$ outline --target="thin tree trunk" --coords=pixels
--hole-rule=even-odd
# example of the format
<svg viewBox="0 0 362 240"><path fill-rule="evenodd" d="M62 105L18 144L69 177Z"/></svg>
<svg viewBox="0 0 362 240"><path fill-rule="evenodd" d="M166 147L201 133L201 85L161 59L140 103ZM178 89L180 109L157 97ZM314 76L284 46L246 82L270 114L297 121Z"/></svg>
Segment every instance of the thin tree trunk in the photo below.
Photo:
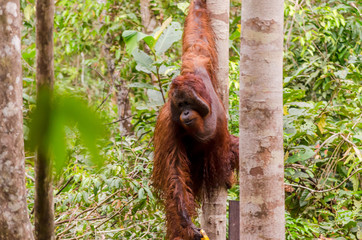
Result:
<svg viewBox="0 0 362 240"><path fill-rule="evenodd" d="M211 23L215 36L215 40L217 51L218 65L215 70L216 78L218 82L218 86L216 90L221 98L227 113L228 109L228 100L229 102L228 85L229 80L228 77L229 69L228 65L229 61L229 0L207 0L207 7L209 11L211 19ZM227 191L226 187L220 187L211 192L210 198L206 198L202 205L201 226L206 232L209 238L213 240L226 240L226 213Z"/></svg>
<svg viewBox="0 0 362 240"><path fill-rule="evenodd" d="M228 196L227 190L224 186L219 188L215 189L210 193L210 198L206 198L202 204L201 228L204 229L209 238L213 240L226 240L226 210L227 194Z"/></svg>
<svg viewBox="0 0 362 240"><path fill-rule="evenodd" d="M119 72L115 72L116 74L118 73L117 80L118 80L116 85L117 95L118 117L120 121L119 129L122 136L124 136L128 135L132 133L132 126L131 122L132 118L131 106L129 100L129 89L125 80L119 77Z"/></svg>
<svg viewBox="0 0 362 240"><path fill-rule="evenodd" d="M283 160L283 123L282 113L283 101L282 82L283 38L283 0L244 0L242 5L241 38L240 85L240 183L240 239L248 240L261 239L275 239L280 240L285 239L284 228L284 188L283 181L284 177Z"/></svg>
<svg viewBox="0 0 362 240"><path fill-rule="evenodd" d="M125 80L120 77L120 73L117 67L115 60L116 58L112 52L110 51L111 47L114 42L114 38L111 34L107 34L105 38L106 43L103 47L103 52L105 56L106 63L109 76L110 76L111 80L110 92L113 92L114 86L116 91L116 101L118 109L118 113L119 129L121 136L126 136L132 134L132 123L131 125L132 115L131 108L129 98L129 89ZM107 14L106 12L103 14ZM102 1L104 0L97 0Z"/></svg>
<svg viewBox="0 0 362 240"><path fill-rule="evenodd" d="M215 38L215 42L217 50L218 65L215 71L216 77L218 84L217 91L222 101L225 108L226 112L228 112L229 100L229 52L229 22L230 0L207 0L207 7L211 16L211 23Z"/></svg>
<svg viewBox="0 0 362 240"><path fill-rule="evenodd" d="M29 219L27 210L26 197L24 159L23 124L22 107L22 77L21 54L21 24L20 5L19 0L2 0L0 3L0 240L33 240L32 228Z"/></svg>
<svg viewBox="0 0 362 240"><path fill-rule="evenodd" d="M114 39L110 36L108 36L106 41L108 44L103 47L105 55L107 67L110 76L113 84L116 86L116 99L118 108L119 128L121 135L124 136L129 135L132 131L132 123L131 125L132 116L130 104L129 99L129 89L127 86L126 81L121 78L119 72L116 68L115 62L114 60L115 56L110 52L110 47Z"/></svg>
<svg viewBox="0 0 362 240"><path fill-rule="evenodd" d="M150 0L140 0L140 6L142 25L144 26L144 30L143 31L148 34L151 34L153 31L156 25L156 21L154 17L151 15L150 4Z"/></svg>
<svg viewBox="0 0 362 240"><path fill-rule="evenodd" d="M35 226L35 235L37 240L49 240L54 239L54 212L53 199L52 176L52 165L48 153L46 140L44 134L49 130L49 115L44 122L44 131L39 133L41 139L37 151L37 156L35 166L35 174L36 188L34 208ZM53 87L54 79L53 43L54 4L53 0L37 0L36 5L36 59L37 65L36 72L38 104L41 103L43 108L50 108L50 103L41 102L39 97L43 94L51 95Z"/></svg>
<svg viewBox="0 0 362 240"><path fill-rule="evenodd" d="M105 44L102 48L104 54L107 67L108 73L111 79L111 84L109 94L115 91L116 95L116 101L118 109L118 113L119 129L121 136L126 136L132 134L132 123L131 125L132 115L131 108L129 98L129 89L125 80L120 77L120 73L117 67L116 58L113 52L110 51L111 48L115 41L113 35L108 33L105 37ZM113 19L117 12L112 12L108 15ZM108 0L97 0L97 2L105 4ZM102 13L103 16L107 15L107 11L105 9ZM142 11L142 0L141 2L141 13Z"/></svg>

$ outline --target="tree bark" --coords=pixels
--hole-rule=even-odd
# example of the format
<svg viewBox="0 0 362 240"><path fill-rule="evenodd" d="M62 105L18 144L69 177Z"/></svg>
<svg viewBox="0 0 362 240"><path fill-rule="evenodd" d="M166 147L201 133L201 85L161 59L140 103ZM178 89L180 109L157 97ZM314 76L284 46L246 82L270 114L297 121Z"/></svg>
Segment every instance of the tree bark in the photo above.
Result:
<svg viewBox="0 0 362 240"><path fill-rule="evenodd" d="M0 2L0 239L5 240L33 240L32 230L27 211L25 179L24 158L23 124L22 111L22 77L21 54L21 25L20 4L19 0L6 0Z"/></svg>
<svg viewBox="0 0 362 240"><path fill-rule="evenodd" d="M151 34L153 31L156 25L156 21L152 15L151 16L150 5L150 0L140 0L140 7L142 24L144 28L143 32L144 31L147 34Z"/></svg>
<svg viewBox="0 0 362 240"><path fill-rule="evenodd" d="M211 19L211 25L215 35L215 40L217 53L218 65L215 72L218 85L216 90L221 98L226 111L228 113L228 107L229 95L228 93L229 55L229 0L207 0L207 7L209 11ZM226 213L227 191L226 187L221 187L211 191L210 198L206 198L202 205L201 226L206 232L209 238L213 240L226 240Z"/></svg>
<svg viewBox="0 0 362 240"><path fill-rule="evenodd" d="M211 19L211 23L215 38L215 42L217 50L217 54L218 64L215 71L216 77L218 84L217 89L216 89L222 101L225 108L226 112L228 112L229 100L229 40L229 22L230 0L207 0L207 7L209 11Z"/></svg>
<svg viewBox="0 0 362 240"><path fill-rule="evenodd" d="M40 142L37 151L37 156L35 164L35 201L34 205L35 229L35 235L37 240L48 240L55 239L54 234L54 212L53 199L52 176L52 167L51 160L48 153L48 147L45 136L46 133L49 129L49 116L45 116L44 128L42 133L40 133ZM36 59L37 65L36 70L37 92L38 97L37 101L38 107L42 107L50 109L50 102L45 103L40 101L40 95L45 94L50 96L53 88L54 80L53 38L54 6L53 0L37 0L36 5Z"/></svg>
<svg viewBox="0 0 362 240"><path fill-rule="evenodd" d="M109 75L110 75L112 82L116 87L116 98L118 110L118 118L120 122L119 125L119 130L122 136L129 135L132 131L132 123L131 125L132 115L131 108L129 100L129 88L128 88L125 80L120 77L120 72L116 69L116 65L114 60L116 56L110 52L110 48L113 42L113 38L107 34L106 40L106 44L103 48L105 54L105 58Z"/></svg>
<svg viewBox="0 0 362 240"><path fill-rule="evenodd" d="M283 46L283 0L244 0L242 5L241 38L240 83L240 181L240 239L285 239L284 226L284 190L283 181L284 177L283 160L283 132L282 109L283 105L282 78Z"/></svg>
<svg viewBox="0 0 362 240"><path fill-rule="evenodd" d="M125 80L119 77L119 73L117 70L114 74L118 74L117 77L118 80L116 85L117 95L118 117L120 121L119 130L122 136L126 136L132 134L132 122L131 124L132 117L131 106L129 100L129 89Z"/></svg>

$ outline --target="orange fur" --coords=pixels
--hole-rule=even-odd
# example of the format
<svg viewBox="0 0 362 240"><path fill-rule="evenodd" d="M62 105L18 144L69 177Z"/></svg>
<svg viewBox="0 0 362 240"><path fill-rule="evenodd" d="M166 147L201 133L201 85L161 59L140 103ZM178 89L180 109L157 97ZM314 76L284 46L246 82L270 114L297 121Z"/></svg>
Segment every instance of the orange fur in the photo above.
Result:
<svg viewBox="0 0 362 240"><path fill-rule="evenodd" d="M196 216L197 202L207 195L206 193L219 186L231 186L233 182L233 170L238 168L238 139L228 133L226 113L218 95L215 90L216 82L214 75L214 70L216 66L216 53L214 40L205 0L194 0L190 6L189 14L186 19L183 40L183 50L181 76L174 79L171 85L168 100L161 110L156 125L154 137L154 166L152 178L153 184L164 204L166 212L167 239L174 239L192 240L201 238L201 234L192 222L192 218ZM179 114L183 114L181 107L174 105L182 98L187 102L195 103L189 113L193 120L190 126L183 122Z"/></svg>

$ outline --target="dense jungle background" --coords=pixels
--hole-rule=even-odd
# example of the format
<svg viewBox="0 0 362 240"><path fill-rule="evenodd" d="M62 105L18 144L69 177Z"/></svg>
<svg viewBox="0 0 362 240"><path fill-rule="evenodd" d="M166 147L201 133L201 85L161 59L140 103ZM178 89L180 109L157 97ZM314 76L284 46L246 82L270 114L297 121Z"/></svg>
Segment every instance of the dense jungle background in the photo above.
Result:
<svg viewBox="0 0 362 240"><path fill-rule="evenodd" d="M107 133L100 133L91 125L93 115L85 111L79 122L83 122L83 129L64 127L66 141L62 142L62 132L54 130L52 142L55 155L56 177L54 182L56 234L58 239L163 239L165 230L164 213L154 194L150 182L152 167L152 138L158 111L163 104L171 80L179 73L180 64L182 28L189 1L175 1L153 0L146 1L78 0L57 0L55 16L55 91L58 97L75 96L81 99L99 114ZM284 49L284 140L285 162L286 202L286 239L311 239L324 236L335 239L362 239L362 96L361 49L362 29L361 6L358 1L336 0L285 0ZM22 43L24 118L28 199L29 212L33 210L34 192L34 156L29 135L31 113L35 108L36 85L35 80L35 0L21 0L21 9L23 16ZM230 14L230 76L229 129L233 134L238 135L240 19L241 1L232 0ZM100 135L97 154L96 150L88 151L87 141ZM94 167L89 160L95 154L104 161L102 167ZM238 200L239 193L237 185L229 190L229 200ZM62 119L57 119L55 129L63 128ZM74 106L73 112L83 110Z"/></svg>

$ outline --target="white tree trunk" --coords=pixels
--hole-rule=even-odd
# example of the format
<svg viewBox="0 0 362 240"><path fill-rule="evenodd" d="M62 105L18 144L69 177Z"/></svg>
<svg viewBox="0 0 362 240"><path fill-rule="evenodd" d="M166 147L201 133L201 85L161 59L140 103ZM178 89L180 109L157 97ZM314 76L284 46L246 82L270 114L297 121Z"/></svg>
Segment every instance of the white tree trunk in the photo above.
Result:
<svg viewBox="0 0 362 240"><path fill-rule="evenodd" d="M227 192L227 188L217 188L210 194L211 196L209 199L205 197L202 207L201 224L201 228L204 229L210 240L226 240L226 210Z"/></svg>
<svg viewBox="0 0 362 240"><path fill-rule="evenodd" d="M284 228L284 192L283 181L284 177L283 160L283 133L282 110L283 103L282 80L283 40L283 0L244 0L242 6L241 42L240 81L240 179L240 239L246 240L263 239L285 239Z"/></svg>
<svg viewBox="0 0 362 240"><path fill-rule="evenodd" d="M228 79L229 67L228 68L229 59L229 0L207 0L207 7L209 11L211 20L211 25L215 35L215 41L217 53L218 65L215 72L218 85L216 90L221 98L227 113L228 109L229 94L228 93ZM226 240L226 211L227 191L226 187L221 187L211 192L210 197L203 202L201 220L201 226L206 232L208 236L211 240Z"/></svg>
<svg viewBox="0 0 362 240"><path fill-rule="evenodd" d="M229 99L229 76L228 78L229 72L229 18L230 0L207 0L207 7L210 13L211 21L211 25L214 32L215 37L215 41L217 52L218 65L215 72L218 85L216 90L221 98L226 111L228 113Z"/></svg>
<svg viewBox="0 0 362 240"><path fill-rule="evenodd" d="M0 240L34 240L27 210L25 180L24 159L23 121L22 110L22 77L21 54L21 24L20 5L19 0L1 0L0 3Z"/></svg>

